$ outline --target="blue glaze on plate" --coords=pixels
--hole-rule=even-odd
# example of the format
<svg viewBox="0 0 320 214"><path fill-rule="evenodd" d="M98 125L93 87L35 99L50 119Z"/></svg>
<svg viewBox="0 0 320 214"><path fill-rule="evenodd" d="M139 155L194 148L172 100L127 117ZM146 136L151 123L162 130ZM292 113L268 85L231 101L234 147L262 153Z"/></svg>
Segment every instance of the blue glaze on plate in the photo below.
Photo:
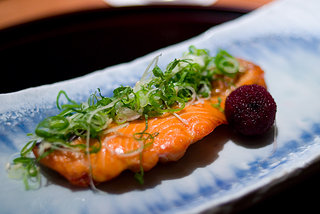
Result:
<svg viewBox="0 0 320 214"><path fill-rule="evenodd" d="M0 122L0 188L2 192L0 196L0 213L71 213L193 213L210 209L217 210L225 203L233 201L255 190L264 189L304 167L319 157L320 151L320 102L318 98L320 90L318 65L320 60L320 29L318 24L320 5L319 1L286 0L275 3L237 20L211 29L202 35L187 41L155 52L129 63L111 67L77 79L40 87L28 89L15 93L0 95ZM276 121L277 134L276 145L271 137L250 142L236 136L226 127L220 127L210 135L192 146L180 161L167 165L159 165L145 175L146 183L143 187L136 184L131 173L124 173L120 177L98 187L105 193L95 193L90 190L72 187L61 177L47 170L43 170L44 178L43 188L35 191L25 191L22 182L8 179L4 167L14 153L18 152L27 141L26 133L32 132L39 121L46 117L57 113L55 98L60 89L66 90L73 99L80 101L86 100L89 94L100 88L107 97L119 85L132 85L137 81L152 58L162 52L159 65L164 66L175 57L179 57L192 43L200 48L207 48L214 54L218 48L226 49L234 55L258 63L266 72L266 80L270 91L277 103L278 109ZM127 78L123 79L124 74Z"/></svg>

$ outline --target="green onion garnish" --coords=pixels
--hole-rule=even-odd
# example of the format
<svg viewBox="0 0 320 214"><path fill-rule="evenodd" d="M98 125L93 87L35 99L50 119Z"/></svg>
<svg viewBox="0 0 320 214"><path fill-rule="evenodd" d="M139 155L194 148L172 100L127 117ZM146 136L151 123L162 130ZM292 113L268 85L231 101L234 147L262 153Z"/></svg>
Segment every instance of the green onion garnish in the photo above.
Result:
<svg viewBox="0 0 320 214"><path fill-rule="evenodd" d="M31 134L31 139L21 151L20 157L14 159L9 170L18 169L24 181L26 189L30 189L30 181L40 181L39 172L38 161L56 150L64 150L78 152L82 152L88 154L100 152L101 146L100 137L105 133L111 123L123 124L138 119L145 119L146 123L145 131L135 133L132 137L136 140L143 143L143 148L152 145L153 140L160 133L148 133L148 118L159 116L165 113L175 113L185 108L186 104L200 98L210 98L212 89L212 82L222 77L220 76L235 77L239 69L239 64L237 60L224 50L220 50L215 57L210 56L208 50L204 49L198 49L191 45L188 52L184 54L182 58L173 60L163 71L157 64L159 56L156 57L149 65L141 78L134 87L125 86L121 86L115 89L112 97L105 97L101 95L100 89L89 97L87 102L79 103L71 99L65 91L60 91L57 96L56 105L60 112L59 114L46 118L38 124L33 134ZM140 157L140 172L135 174L135 178L142 184L144 173ZM39 146L39 152L40 156L36 159L31 156L32 150L36 145ZM78 137L86 139L86 144L73 144L73 140ZM95 144L91 145L89 139L98 139ZM215 107L219 108L221 101ZM66 102L61 102L62 97ZM151 68L154 63L153 70Z"/></svg>
<svg viewBox="0 0 320 214"><path fill-rule="evenodd" d="M222 100L221 97L218 97L218 103L211 104L213 107L218 109L219 111L224 112L224 110L221 105Z"/></svg>

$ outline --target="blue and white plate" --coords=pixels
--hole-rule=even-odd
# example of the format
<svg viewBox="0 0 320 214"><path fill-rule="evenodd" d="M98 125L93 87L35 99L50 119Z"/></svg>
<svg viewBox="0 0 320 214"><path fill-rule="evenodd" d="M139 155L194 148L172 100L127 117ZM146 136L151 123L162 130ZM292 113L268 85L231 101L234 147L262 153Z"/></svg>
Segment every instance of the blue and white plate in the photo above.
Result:
<svg viewBox="0 0 320 214"><path fill-rule="evenodd" d="M266 6L250 14L228 23L213 28L197 37L176 45L155 52L131 62L111 67L76 79L29 89L13 93L0 95L0 209L1 213L84 213L192 213L218 209L224 204L240 198L254 191L267 189L274 184L284 179L318 159L320 154L320 102L319 98L320 88L319 80L320 44L320 2L316 0L282 0ZM159 165L145 176L146 182L144 186L138 186L132 178L132 174L126 172L118 178L99 187L104 193L95 193L90 190L71 187L65 180L50 171L44 171L45 181L41 189L33 191L25 191L22 182L8 178L5 167L11 156L19 151L28 139L25 134L31 132L42 118L58 113L54 101L59 90L64 89L74 100L83 101L99 87L107 95L111 95L112 89L120 85L133 85L139 78L152 58L162 53L159 64L163 66L183 53L190 44L202 48L208 48L213 55L219 47L225 49L234 55L257 63L265 70L268 87L278 106L276 121L276 129L265 138L250 142L233 135L227 127L220 127L209 136L190 147L186 155L179 162L166 165ZM275 132L276 140L272 137Z"/></svg>

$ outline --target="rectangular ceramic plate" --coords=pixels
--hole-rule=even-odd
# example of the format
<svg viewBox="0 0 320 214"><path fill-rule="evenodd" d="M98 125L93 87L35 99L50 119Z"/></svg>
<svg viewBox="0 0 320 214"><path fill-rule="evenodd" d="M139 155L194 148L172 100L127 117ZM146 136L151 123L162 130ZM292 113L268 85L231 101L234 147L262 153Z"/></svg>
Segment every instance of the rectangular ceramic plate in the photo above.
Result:
<svg viewBox="0 0 320 214"><path fill-rule="evenodd" d="M316 0L284 0L277 2L236 20L213 28L203 34L184 42L155 52L131 62L107 68L79 78L8 94L0 94L0 162L1 166L0 181L0 205L2 213L156 213L191 213L209 210L217 210L227 203L232 207L232 202L255 190L265 190L273 184L282 180L319 158L320 150L320 103L318 96L320 91L318 66L320 57L320 30L319 26L320 14L320 3ZM278 108L276 122L277 128L276 149L271 139L261 139L256 142L247 142L235 137L224 128L220 128L191 148L183 159L174 164L159 166L146 175L146 185L142 187L134 183L130 173L125 173L114 181L101 185L104 194L97 194L88 189L80 189L72 187L64 180L48 171L43 172L48 179L41 189L34 191L25 191L22 183L8 178L4 168L11 156L20 150L27 140L26 133L32 132L39 120L56 113L55 100L58 91L62 89L68 92L69 96L78 101L83 101L99 87L106 96L111 95L113 89L120 85L132 85L138 80L148 64L153 58L161 53L159 65L163 66L186 51L189 45L194 45L199 48L208 48L213 55L219 48L225 49L234 55L254 62L264 69L269 90L277 102Z"/></svg>

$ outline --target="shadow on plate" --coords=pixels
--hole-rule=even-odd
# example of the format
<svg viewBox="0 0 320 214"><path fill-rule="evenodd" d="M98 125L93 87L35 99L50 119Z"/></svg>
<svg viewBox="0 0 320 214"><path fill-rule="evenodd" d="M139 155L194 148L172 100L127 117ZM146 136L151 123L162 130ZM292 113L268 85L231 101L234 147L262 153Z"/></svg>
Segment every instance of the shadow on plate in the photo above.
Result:
<svg viewBox="0 0 320 214"><path fill-rule="evenodd" d="M209 135L189 147L183 157L179 161L166 163L167 164L159 164L151 170L145 173L144 178L144 184L140 185L134 178L134 173L128 170L125 171L116 178L112 180L97 186L98 189L104 192L112 194L120 194L134 190L142 190L149 189L161 184L163 181L182 178L191 174L195 169L204 167L213 163L219 157L219 153L223 148L225 144L230 140L240 146L250 149L257 149L268 145L274 142L274 135L277 128L271 129L266 135L251 138L242 136L236 133L228 126L222 125ZM80 191L87 190L87 188L79 188L73 186L60 175L50 169L42 168L42 173L47 179L47 183L44 185L52 185L50 184L59 185L70 189L73 191Z"/></svg>
<svg viewBox="0 0 320 214"><path fill-rule="evenodd" d="M230 139L236 144L240 146L242 146L249 149L257 149L268 145L272 143L276 143L276 140L278 131L277 126L273 125L268 132L261 136L246 136L242 135L230 130L232 132L230 135Z"/></svg>

